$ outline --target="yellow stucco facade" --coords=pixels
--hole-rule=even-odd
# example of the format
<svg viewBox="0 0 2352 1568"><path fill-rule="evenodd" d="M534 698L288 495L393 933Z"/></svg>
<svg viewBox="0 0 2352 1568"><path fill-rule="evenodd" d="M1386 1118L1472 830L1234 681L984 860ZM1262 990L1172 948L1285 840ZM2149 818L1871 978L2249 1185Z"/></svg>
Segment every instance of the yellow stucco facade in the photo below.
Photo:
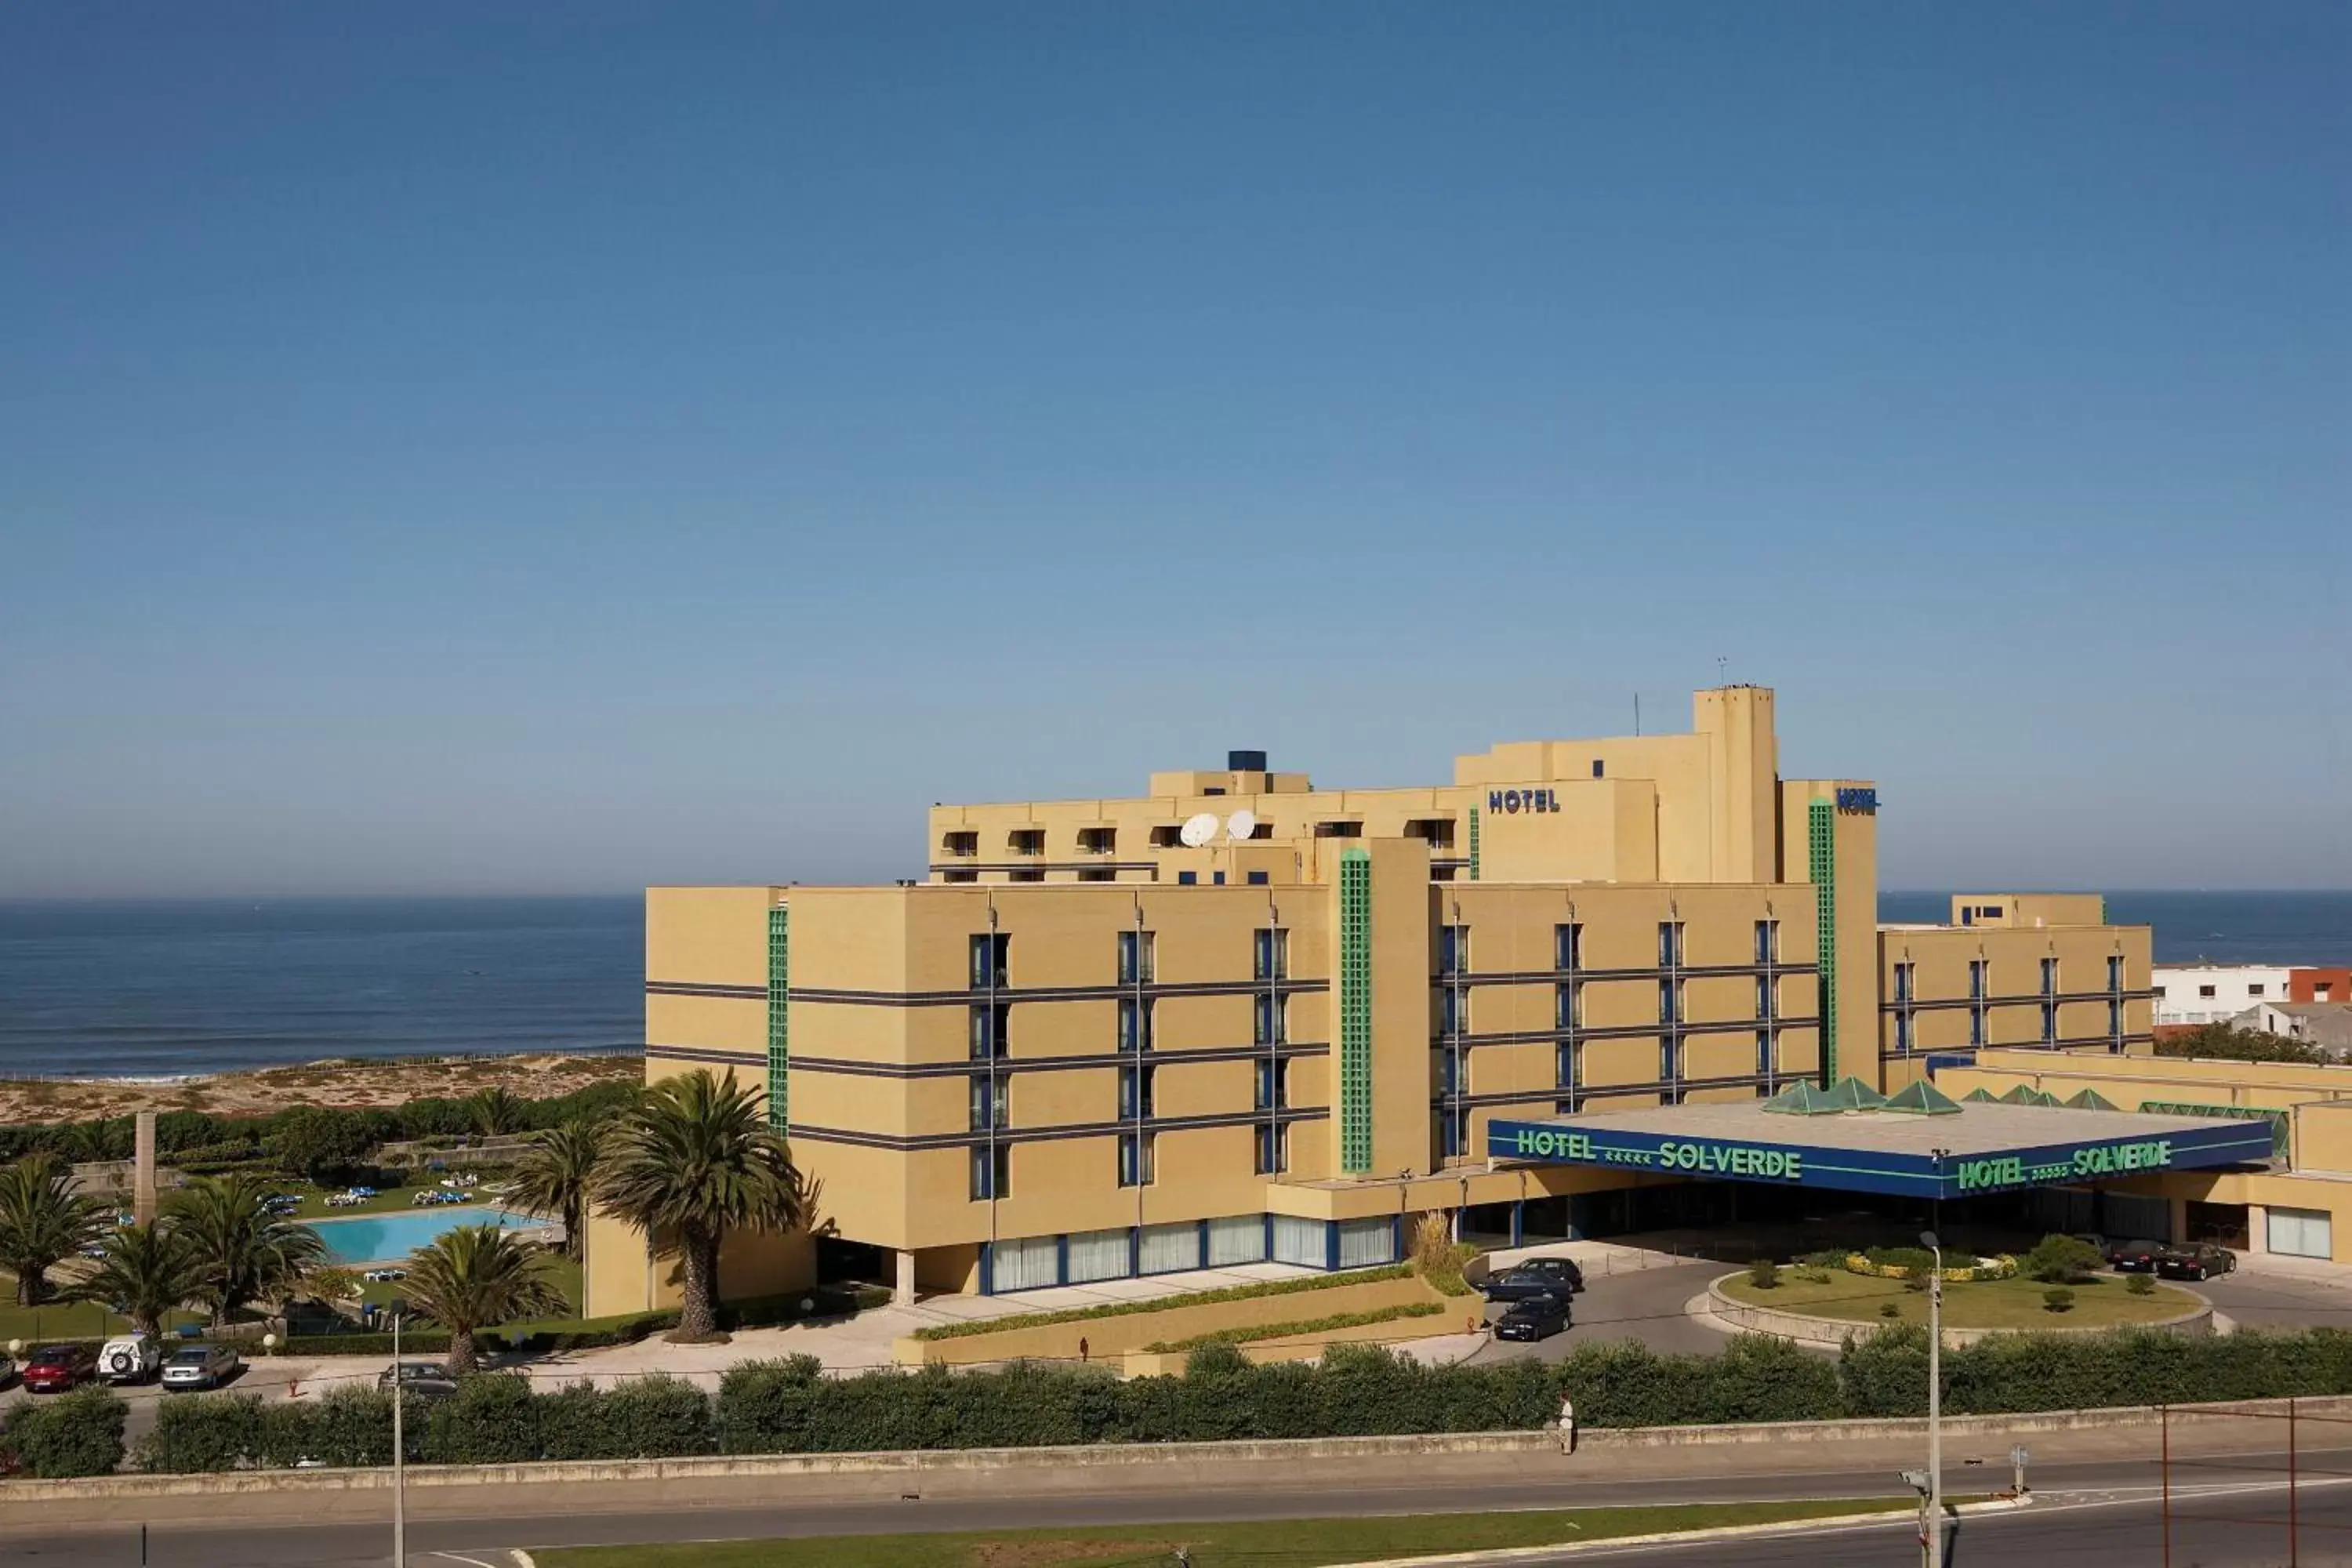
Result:
<svg viewBox="0 0 2352 1568"><path fill-rule="evenodd" d="M1152 773L1143 797L934 807L928 880L888 887L654 888L646 896L647 1076L709 1067L761 1088L800 1163L819 1180L833 1238L895 1254L902 1288L994 1290L1265 1258L1328 1266L1386 1258L1417 1212L1536 1201L1571 1205L1655 1180L1621 1172L1491 1166L1484 1132L1494 1118L1766 1096L1797 1079L1854 1076L1892 1089L1940 1055L2041 1037L2042 958L2056 953L2058 1044L2147 1048L2148 932L2105 925L2095 896L1971 896L1965 925L1879 928L1875 790L1865 779L1780 777L1772 691L1741 685L1698 692L1687 734L1514 742L1455 760L1450 784L1332 792L1240 752L1222 770ZM670 1289L627 1229L600 1219L589 1227L589 1310L613 1313L663 1300ZM727 1296L786 1288L808 1278L812 1249L746 1241L721 1264Z"/></svg>

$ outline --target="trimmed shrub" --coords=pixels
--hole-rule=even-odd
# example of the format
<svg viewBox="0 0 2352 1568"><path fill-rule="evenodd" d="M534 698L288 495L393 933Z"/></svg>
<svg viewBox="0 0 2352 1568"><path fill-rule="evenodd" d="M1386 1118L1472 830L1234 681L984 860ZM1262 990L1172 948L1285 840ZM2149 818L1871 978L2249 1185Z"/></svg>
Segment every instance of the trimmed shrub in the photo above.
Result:
<svg viewBox="0 0 2352 1568"><path fill-rule="evenodd" d="M425 1462L471 1465L520 1463L538 1459L542 1450L539 1402L534 1398L528 1378L511 1374L486 1373L463 1378L455 1395L430 1405L425 1446Z"/></svg>
<svg viewBox="0 0 2352 1568"><path fill-rule="evenodd" d="M35 1404L28 1400L16 1405L7 1414L5 1435L0 1441L28 1474L38 1479L75 1479L114 1474L125 1455L124 1436L127 1408L123 1401L104 1387L92 1384Z"/></svg>
<svg viewBox="0 0 2352 1568"><path fill-rule="evenodd" d="M2127 1293L2133 1296L2144 1298L2154 1294L2155 1282L2148 1275L2134 1274L2128 1278L2126 1288Z"/></svg>
<svg viewBox="0 0 2352 1568"><path fill-rule="evenodd" d="M603 1396L602 1413L608 1458L669 1458L712 1452L714 1436L709 1399L690 1383L658 1374L624 1384Z"/></svg>
<svg viewBox="0 0 2352 1568"><path fill-rule="evenodd" d="M1748 1277L1750 1286L1761 1291L1780 1288L1780 1265L1769 1257L1759 1257L1749 1265Z"/></svg>
<svg viewBox="0 0 2352 1568"><path fill-rule="evenodd" d="M2061 1286L2047 1289L2042 1292L2042 1300L2045 1310L2054 1313L2062 1313L2071 1310L2075 1301L2075 1293L2072 1289Z"/></svg>
<svg viewBox="0 0 2352 1568"><path fill-rule="evenodd" d="M161 1473L189 1473L227 1471L262 1461L262 1401L255 1395L208 1394L167 1399L159 1404L155 1428L139 1445L140 1468Z"/></svg>
<svg viewBox="0 0 2352 1568"><path fill-rule="evenodd" d="M2096 1248L2088 1243L2070 1236L2054 1234L2045 1236L2021 1261L2021 1271L2031 1279L2049 1285L2071 1285L2086 1281L2095 1275L2105 1261Z"/></svg>
<svg viewBox="0 0 2352 1568"><path fill-rule="evenodd" d="M799 1355L782 1359L740 1363L723 1375L715 1406L718 1451L731 1454L807 1453L814 1445L815 1415L823 1376L822 1363L814 1356Z"/></svg>

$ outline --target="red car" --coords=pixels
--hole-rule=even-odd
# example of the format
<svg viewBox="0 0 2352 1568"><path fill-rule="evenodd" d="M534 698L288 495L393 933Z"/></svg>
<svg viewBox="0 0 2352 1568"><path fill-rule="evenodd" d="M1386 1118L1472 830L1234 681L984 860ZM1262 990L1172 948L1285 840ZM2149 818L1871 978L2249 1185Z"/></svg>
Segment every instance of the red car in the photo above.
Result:
<svg viewBox="0 0 2352 1568"><path fill-rule="evenodd" d="M22 1370L23 1385L30 1393L58 1393L68 1391L96 1374L95 1356L89 1347L80 1345L53 1345L38 1349L30 1354Z"/></svg>

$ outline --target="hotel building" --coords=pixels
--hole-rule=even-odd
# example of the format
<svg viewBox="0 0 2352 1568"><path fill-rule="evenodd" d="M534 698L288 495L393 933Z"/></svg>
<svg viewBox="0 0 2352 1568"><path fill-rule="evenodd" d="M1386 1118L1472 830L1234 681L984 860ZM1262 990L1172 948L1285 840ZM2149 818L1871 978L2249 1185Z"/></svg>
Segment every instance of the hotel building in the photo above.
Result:
<svg viewBox="0 0 2352 1568"><path fill-rule="evenodd" d="M1877 790L1867 778L1782 776L1770 689L1737 685L1697 692L1687 734L1512 742L1454 760L1451 782L1410 789L1328 790L1240 751L1220 770L1153 773L1140 797L934 807L928 826L928 880L888 887L653 888L646 896L646 1069L649 1079L704 1066L761 1087L800 1164L823 1183L824 1239L740 1238L721 1259L724 1295L761 1295L842 1268L897 1279L902 1291L1002 1291L1267 1258L1334 1268L1395 1258L1414 1215L1444 1210L1469 1231L1520 1240L1736 1218L1727 1185L1626 1170L1494 1159L1490 1122L1758 1100L1851 1078L1886 1092L1993 1047L2145 1056L2151 1041L2149 931L2107 924L2095 895L1962 895L1947 925L1877 923ZM588 1311L634 1310L675 1295L636 1233L602 1215L589 1226Z"/></svg>

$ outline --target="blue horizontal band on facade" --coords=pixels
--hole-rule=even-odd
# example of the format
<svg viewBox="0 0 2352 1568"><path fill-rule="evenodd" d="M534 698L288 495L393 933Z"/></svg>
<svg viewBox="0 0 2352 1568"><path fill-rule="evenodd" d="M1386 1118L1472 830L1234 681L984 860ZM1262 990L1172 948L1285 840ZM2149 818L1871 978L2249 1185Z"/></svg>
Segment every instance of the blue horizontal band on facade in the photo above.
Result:
<svg viewBox="0 0 2352 1568"><path fill-rule="evenodd" d="M1940 1161L1932 1156L1779 1141L1735 1140L1559 1122L1497 1122L1488 1128L1488 1158L1525 1164L1568 1164L1645 1173L1750 1182L1941 1200L2173 1171L2269 1162L2273 1141L2267 1127L2250 1131L2242 1122L2055 1144L1975 1152ZM2084 1151L2096 1163L2100 1152L2160 1146L2164 1159L2121 1169L2082 1170Z"/></svg>

